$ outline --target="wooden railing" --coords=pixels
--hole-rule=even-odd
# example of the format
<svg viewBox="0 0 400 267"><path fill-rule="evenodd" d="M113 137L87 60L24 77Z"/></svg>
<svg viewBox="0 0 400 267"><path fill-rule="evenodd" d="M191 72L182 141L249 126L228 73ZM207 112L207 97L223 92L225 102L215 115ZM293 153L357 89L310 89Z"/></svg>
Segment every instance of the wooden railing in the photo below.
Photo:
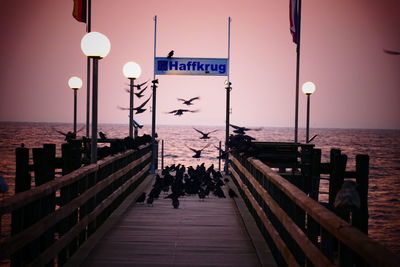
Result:
<svg viewBox="0 0 400 267"><path fill-rule="evenodd" d="M101 160L97 163L86 166L27 191L19 193L12 197L0 202L0 215L12 213L12 232L10 236L0 239L0 259L11 259L11 266L52 266L57 262L57 266L62 266L72 255L96 230L116 208L137 186L148 174L150 168L151 152L150 145L145 145L136 150L130 150Z"/></svg>
<svg viewBox="0 0 400 267"><path fill-rule="evenodd" d="M302 190L257 159L251 158L246 158L236 154L230 156L231 162L230 171L234 181L238 187L261 231L269 244L279 266L368 266L400 266L400 260L398 256L391 253L381 245L308 196Z"/></svg>

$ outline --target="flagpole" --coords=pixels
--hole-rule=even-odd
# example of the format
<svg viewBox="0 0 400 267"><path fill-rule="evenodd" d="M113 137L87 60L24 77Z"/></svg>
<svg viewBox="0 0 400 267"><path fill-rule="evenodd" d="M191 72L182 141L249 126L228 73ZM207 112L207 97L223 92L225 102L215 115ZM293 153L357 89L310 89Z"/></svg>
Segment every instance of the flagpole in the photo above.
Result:
<svg viewBox="0 0 400 267"><path fill-rule="evenodd" d="M300 66L300 62L301 40L300 36L301 36L300 32L301 28L301 10L302 0L298 0L298 22L296 25L296 39L297 43L296 56L296 82L295 103L295 132L294 143L298 144L298 122L299 96L299 86Z"/></svg>
<svg viewBox="0 0 400 267"><path fill-rule="evenodd" d="M228 19L228 70L227 81L228 83L226 87L227 92L226 93L226 120L225 141L225 152L227 153L229 149L228 143L229 141L229 134L230 114L230 92L231 90L230 81L230 36L231 16ZM229 160L228 155L225 160L225 164L224 168L225 174L229 174Z"/></svg>
<svg viewBox="0 0 400 267"><path fill-rule="evenodd" d="M86 111L86 137L89 138L90 118L90 92L91 70L90 57L87 57L87 92ZM87 0L87 16L86 31L87 33L91 32L91 0Z"/></svg>
<svg viewBox="0 0 400 267"><path fill-rule="evenodd" d="M156 154L157 152L155 138L155 134L156 114L156 92L157 86L155 80L156 77L155 72L156 47L157 41L157 16L155 16L154 19L154 49L153 70L153 82L152 89L153 87L152 104L152 132L151 136L152 156L151 165L150 169L150 173L153 174L155 173L156 163L156 158L157 160Z"/></svg>

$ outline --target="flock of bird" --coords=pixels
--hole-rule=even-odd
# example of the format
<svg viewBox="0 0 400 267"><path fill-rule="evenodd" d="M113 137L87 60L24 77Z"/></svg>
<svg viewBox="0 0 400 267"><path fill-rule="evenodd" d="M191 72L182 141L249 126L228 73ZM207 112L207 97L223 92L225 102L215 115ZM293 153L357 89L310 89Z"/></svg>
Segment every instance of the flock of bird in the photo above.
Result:
<svg viewBox="0 0 400 267"><path fill-rule="evenodd" d="M204 201L212 194L219 198L227 198L222 188L229 179L223 179L222 175L219 171L215 170L213 165L206 169L204 163L193 168L192 166L187 168L183 165L178 164L165 167L162 171L161 176L157 174L153 185L149 193L144 192L137 198L136 203L145 203L150 206L153 206L155 200L162 198L167 199L171 199L173 208L179 208L179 199L185 196L192 196L197 195L200 201ZM232 198L237 197L237 194L232 189L228 189L228 195Z"/></svg>

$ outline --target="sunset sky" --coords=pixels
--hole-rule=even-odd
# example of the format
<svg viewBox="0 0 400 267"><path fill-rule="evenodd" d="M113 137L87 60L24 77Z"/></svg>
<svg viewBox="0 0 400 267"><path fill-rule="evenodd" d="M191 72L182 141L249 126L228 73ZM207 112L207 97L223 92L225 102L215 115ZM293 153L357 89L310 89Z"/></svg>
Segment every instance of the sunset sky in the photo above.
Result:
<svg viewBox="0 0 400 267"><path fill-rule="evenodd" d="M232 17L230 77L233 87L231 94L231 123L246 126L294 126L296 48L289 31L289 0L174 0L92 0L92 30L105 34L111 40L111 53L99 62L99 123L128 123L128 112L119 110L116 106L129 107L127 79L122 75L122 66L128 61L135 61L142 66L142 75L137 82L143 82L153 77L154 16L158 15L157 56L165 56L173 49L176 57L227 58L228 17ZM318 89L311 99L311 127L346 128L400 128L400 56L385 54L383 49L400 51L400 0L303 0L300 84L312 80ZM0 0L0 57L2 61L0 75L0 121L73 122L73 93L66 83L70 76L80 76L84 81L84 86L78 93L78 122L86 122L86 59L80 48L80 42L85 33L85 24L77 21L72 17L73 0ZM157 124L209 125L225 125L225 100L224 77L184 76L164 76L157 76L160 82L157 97ZM176 98L189 98L201 96L192 108L201 111L177 117L165 112L184 107ZM306 111L306 97L300 92L299 127L305 127ZM136 117L143 123L151 124L151 114L149 109ZM135 100L135 107L150 95L150 85L144 98Z"/></svg>

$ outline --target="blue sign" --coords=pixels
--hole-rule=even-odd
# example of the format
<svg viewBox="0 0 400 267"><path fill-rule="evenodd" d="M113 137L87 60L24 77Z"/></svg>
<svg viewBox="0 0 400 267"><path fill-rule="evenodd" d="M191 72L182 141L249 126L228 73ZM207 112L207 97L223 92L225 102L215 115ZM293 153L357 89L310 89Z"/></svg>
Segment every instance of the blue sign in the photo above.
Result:
<svg viewBox="0 0 400 267"><path fill-rule="evenodd" d="M155 65L154 67L156 75L195 75L218 76L227 76L229 72L228 65L228 59L222 58L177 58L155 57Z"/></svg>

